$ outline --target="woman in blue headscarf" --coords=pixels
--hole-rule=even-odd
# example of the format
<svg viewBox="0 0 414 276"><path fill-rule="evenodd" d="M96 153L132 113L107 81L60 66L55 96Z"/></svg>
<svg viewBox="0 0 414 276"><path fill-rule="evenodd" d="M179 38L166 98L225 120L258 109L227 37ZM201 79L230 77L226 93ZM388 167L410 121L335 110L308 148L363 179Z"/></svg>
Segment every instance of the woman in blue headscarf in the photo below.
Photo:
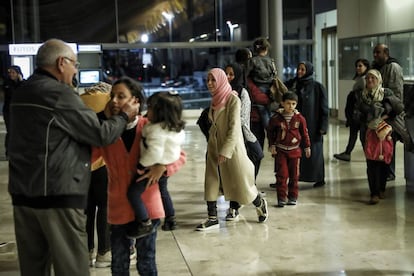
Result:
<svg viewBox="0 0 414 276"><path fill-rule="evenodd" d="M328 124L328 118L329 114L327 93L325 87L320 83L314 80L313 75L314 72L312 62L304 61L298 64L296 77L288 81L286 84L289 90L294 91L298 96L298 103L297 108L300 113L305 117L311 142L311 148L312 156L309 158L302 157L300 164L300 176L299 181L310 182L314 182L314 187L320 187L325 185L324 156L323 155L323 135L327 134Z"/></svg>

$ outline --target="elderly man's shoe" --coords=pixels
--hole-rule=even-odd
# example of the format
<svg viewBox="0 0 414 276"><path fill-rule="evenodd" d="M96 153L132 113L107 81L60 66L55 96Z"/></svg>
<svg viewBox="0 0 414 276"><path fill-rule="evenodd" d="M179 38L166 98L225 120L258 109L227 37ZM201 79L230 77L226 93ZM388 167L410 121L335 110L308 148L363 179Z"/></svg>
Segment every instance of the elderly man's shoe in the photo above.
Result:
<svg viewBox="0 0 414 276"><path fill-rule="evenodd" d="M380 200L378 196L372 196L369 202L370 205L374 205L379 203Z"/></svg>

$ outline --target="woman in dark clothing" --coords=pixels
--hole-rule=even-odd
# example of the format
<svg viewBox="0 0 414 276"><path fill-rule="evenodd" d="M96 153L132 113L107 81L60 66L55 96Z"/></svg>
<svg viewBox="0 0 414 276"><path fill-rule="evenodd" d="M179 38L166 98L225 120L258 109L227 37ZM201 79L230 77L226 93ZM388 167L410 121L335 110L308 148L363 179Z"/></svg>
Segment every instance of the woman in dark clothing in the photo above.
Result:
<svg viewBox="0 0 414 276"><path fill-rule="evenodd" d="M348 94L345 108L346 126L349 127L349 134L348 143L345 151L339 154L334 154L334 158L344 161L351 161L351 153L355 146L357 138L361 128L360 118L358 109L356 108L356 104L358 101L358 91L365 89L365 76L370 67L368 59L357 59L355 62L356 73L353 79L355 82L352 89ZM362 136L360 132L360 140L362 145L364 145L364 136L362 131Z"/></svg>
<svg viewBox="0 0 414 276"><path fill-rule="evenodd" d="M15 65L9 67L7 71L8 75L7 79L5 81L3 86L4 94L3 114L3 118L5 123L6 130L5 141L5 150L6 158L8 153L7 149L8 141L8 134L7 132L9 128L10 117L9 116L10 110L9 112L11 98L14 90L18 88L23 81L23 75L20 67Z"/></svg>
<svg viewBox="0 0 414 276"><path fill-rule="evenodd" d="M325 87L320 83L314 80L313 75L313 66L309 61L305 61L298 64L296 77L288 81L286 84L290 91L294 91L298 96L298 103L297 108L300 113L305 117L311 142L311 148L312 156L309 158L302 157L300 163L300 176L299 181L310 182L314 182L314 187L320 187L325 185L325 175L323 149L323 135L327 134L328 124L328 117L329 113L328 106L328 100Z"/></svg>
<svg viewBox="0 0 414 276"><path fill-rule="evenodd" d="M225 66L225 71L230 84L233 90L237 92L239 97L241 101L241 119L242 131L244 139L246 146L247 153L255 168L255 180L257 176L259 171L261 160L264 157L262 148L256 137L253 133L250 128L251 102L247 89L243 86L244 80L243 69L241 65L237 63L233 63Z"/></svg>

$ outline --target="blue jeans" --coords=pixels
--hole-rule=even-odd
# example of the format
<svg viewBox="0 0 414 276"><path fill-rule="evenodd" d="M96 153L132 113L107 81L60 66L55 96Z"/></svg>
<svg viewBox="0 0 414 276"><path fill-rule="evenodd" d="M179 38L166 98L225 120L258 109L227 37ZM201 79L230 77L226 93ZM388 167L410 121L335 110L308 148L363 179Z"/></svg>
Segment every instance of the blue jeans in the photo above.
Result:
<svg viewBox="0 0 414 276"><path fill-rule="evenodd" d="M258 104L256 105L260 115L262 124L265 129L267 128L271 116L270 107L267 105L262 105ZM269 97L270 93L270 86L272 85L264 86L262 85L257 87L265 94Z"/></svg>
<svg viewBox="0 0 414 276"><path fill-rule="evenodd" d="M148 213L144 204L141 197L142 193L145 191L148 179L141 180L140 182L135 182L138 176L137 176L135 177L134 177L132 182L128 189L127 195L130 203L134 211L136 220L139 222L144 221L148 219Z"/></svg>
<svg viewBox="0 0 414 276"><path fill-rule="evenodd" d="M164 176L159 179L159 188L163 205L165 213L166 218L170 217L175 216L175 212L173 204L171 197L167 188L168 181L168 177L164 177Z"/></svg>
<svg viewBox="0 0 414 276"><path fill-rule="evenodd" d="M113 276L129 276L130 264L130 239L126 235L127 224L122 225L111 225L111 250L112 254L111 271ZM158 276L156 262L156 243L157 231L151 234L136 240L137 263L136 268L140 276ZM160 224L160 220L158 219L152 221L153 227L157 228Z"/></svg>
<svg viewBox="0 0 414 276"><path fill-rule="evenodd" d="M148 179L145 179L137 183L134 181L130 186L128 190L128 198L133 209L134 209L136 220L143 221L148 219L148 213L144 204L141 198L142 194L145 190ZM165 212L166 217L174 216L175 212L171 198L167 188L168 178L169 177L163 176L158 180L159 188L163 205Z"/></svg>
<svg viewBox="0 0 414 276"><path fill-rule="evenodd" d="M268 125L270 119L270 115L271 115L269 110L267 106L264 105L260 105L258 104L254 106L256 106L259 112L261 120L261 122L264 128L266 129Z"/></svg>

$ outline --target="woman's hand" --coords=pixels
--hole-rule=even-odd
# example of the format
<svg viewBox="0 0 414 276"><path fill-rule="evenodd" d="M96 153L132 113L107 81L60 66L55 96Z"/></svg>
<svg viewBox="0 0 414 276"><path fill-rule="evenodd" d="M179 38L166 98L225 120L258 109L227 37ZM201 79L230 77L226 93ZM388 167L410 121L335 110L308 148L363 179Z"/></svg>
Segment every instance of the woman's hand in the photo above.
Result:
<svg viewBox="0 0 414 276"><path fill-rule="evenodd" d="M158 182L161 177L162 177L164 172L166 171L166 167L165 165L157 164L149 167L148 168L148 172L147 172L137 179L137 182L139 182L144 179L148 179L147 184L147 188L151 185Z"/></svg>
<svg viewBox="0 0 414 276"><path fill-rule="evenodd" d="M225 156L221 155L219 155L218 160L218 164L222 164L222 163L226 162L227 158Z"/></svg>
<svg viewBox="0 0 414 276"><path fill-rule="evenodd" d="M305 154L306 158L310 158L311 154L311 148L305 148Z"/></svg>
<svg viewBox="0 0 414 276"><path fill-rule="evenodd" d="M121 107L121 111L126 113L127 114L129 119L128 122L131 122L135 120L135 118L138 114L140 104L137 99L138 98L132 97L130 97L132 98Z"/></svg>
<svg viewBox="0 0 414 276"><path fill-rule="evenodd" d="M277 150L275 145L271 145L269 148L269 152L271 153L272 157L276 156L277 154Z"/></svg>

